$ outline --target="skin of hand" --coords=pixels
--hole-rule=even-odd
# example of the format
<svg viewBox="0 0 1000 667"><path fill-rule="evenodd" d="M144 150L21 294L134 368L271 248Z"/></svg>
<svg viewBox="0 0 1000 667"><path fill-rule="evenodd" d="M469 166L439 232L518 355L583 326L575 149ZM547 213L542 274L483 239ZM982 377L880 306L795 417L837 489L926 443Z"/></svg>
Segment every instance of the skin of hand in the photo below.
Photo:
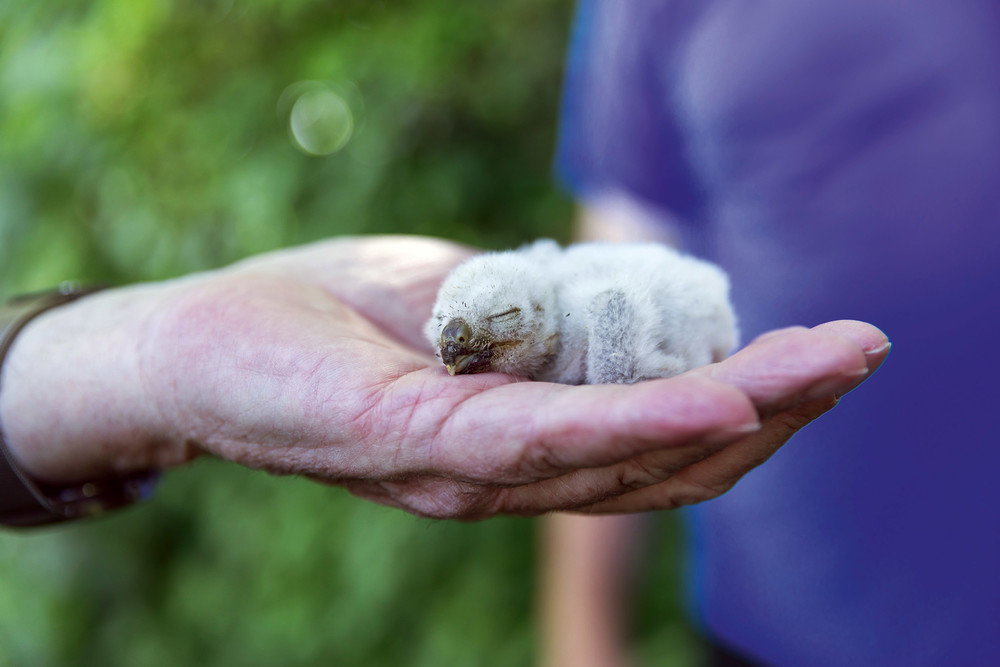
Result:
<svg viewBox="0 0 1000 667"><path fill-rule="evenodd" d="M154 467L169 468L206 453L271 473L300 475L344 487L359 496L427 517L477 519L499 514L533 515L560 508L591 512L624 512L675 507L717 496L775 451L799 428L829 408L880 364L889 350L885 336L872 325L847 321L771 333L727 360L673 378L626 386L568 386L536 382L494 373L449 377L420 333L441 282L449 270L473 252L466 247L422 237L369 237L337 239L257 257L224 269L160 283L109 290L42 314L20 333L3 368L0 413L7 445L29 473L46 482L66 483Z"/></svg>

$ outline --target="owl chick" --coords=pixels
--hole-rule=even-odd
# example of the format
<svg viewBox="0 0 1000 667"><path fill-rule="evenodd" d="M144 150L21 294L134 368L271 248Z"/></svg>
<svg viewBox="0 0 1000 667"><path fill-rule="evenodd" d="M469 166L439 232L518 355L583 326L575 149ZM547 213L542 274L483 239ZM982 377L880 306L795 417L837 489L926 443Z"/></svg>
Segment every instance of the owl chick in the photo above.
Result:
<svg viewBox="0 0 1000 667"><path fill-rule="evenodd" d="M517 250L480 255L456 267L442 284L425 333L451 375L493 371L566 384L626 384L673 375L724 358L737 342L736 319L728 298L729 282L724 272L716 266L653 243L614 244L588 243L562 248L552 241L543 240Z"/></svg>

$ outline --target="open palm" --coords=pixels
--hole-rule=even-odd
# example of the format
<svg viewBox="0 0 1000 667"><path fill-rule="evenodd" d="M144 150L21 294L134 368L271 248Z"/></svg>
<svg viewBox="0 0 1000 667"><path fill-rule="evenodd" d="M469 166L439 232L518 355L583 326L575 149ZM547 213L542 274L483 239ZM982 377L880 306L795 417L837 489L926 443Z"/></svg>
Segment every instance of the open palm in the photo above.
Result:
<svg viewBox="0 0 1000 667"><path fill-rule="evenodd" d="M626 386L567 386L528 381L494 373L449 377L419 334L441 279L470 252L450 243L412 236L338 240L258 258L184 286L157 319L155 375L174 387L160 408L177 430L172 434L221 457L277 473L298 474L342 485L361 496L426 516L476 518L499 513L533 514L559 508L617 512L680 506L717 496L770 455L798 429L823 412L881 362L887 350L886 338L875 327L855 322L832 323L812 330L790 329L763 337L729 360L673 378Z"/></svg>

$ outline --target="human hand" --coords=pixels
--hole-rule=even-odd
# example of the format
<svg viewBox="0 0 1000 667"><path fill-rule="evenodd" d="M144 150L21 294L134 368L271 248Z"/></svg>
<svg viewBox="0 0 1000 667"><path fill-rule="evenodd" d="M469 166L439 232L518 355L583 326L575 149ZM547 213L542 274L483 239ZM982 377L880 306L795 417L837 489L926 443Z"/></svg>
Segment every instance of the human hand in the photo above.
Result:
<svg viewBox="0 0 1000 667"><path fill-rule="evenodd" d="M277 474L296 474L343 486L360 496L424 516L473 519L502 513L535 514L555 509L620 512L672 507L717 496L855 385L882 362L888 349L885 337L872 326L852 321L771 333L725 361L672 378L625 386L568 386L525 381L493 373L450 378L422 339L421 330L443 276L471 251L446 242L414 237L374 237L336 240L259 257L222 270L162 283L110 290L43 314L22 332L5 364L0 409L7 443L29 472L48 482L64 482L180 464L203 452Z"/></svg>

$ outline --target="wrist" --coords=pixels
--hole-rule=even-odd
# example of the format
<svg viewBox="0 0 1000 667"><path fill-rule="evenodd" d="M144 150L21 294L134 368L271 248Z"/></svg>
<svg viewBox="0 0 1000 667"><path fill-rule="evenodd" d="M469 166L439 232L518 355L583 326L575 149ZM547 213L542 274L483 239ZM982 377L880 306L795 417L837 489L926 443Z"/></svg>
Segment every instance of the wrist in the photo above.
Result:
<svg viewBox="0 0 1000 667"><path fill-rule="evenodd" d="M142 333L152 311L150 288L140 287L114 290L92 295L41 313L24 327L16 337L0 370L0 422L7 448L23 472L39 482L57 485L132 474L181 462L164 441L153 404L145 398L150 388L144 386L141 370Z"/></svg>

